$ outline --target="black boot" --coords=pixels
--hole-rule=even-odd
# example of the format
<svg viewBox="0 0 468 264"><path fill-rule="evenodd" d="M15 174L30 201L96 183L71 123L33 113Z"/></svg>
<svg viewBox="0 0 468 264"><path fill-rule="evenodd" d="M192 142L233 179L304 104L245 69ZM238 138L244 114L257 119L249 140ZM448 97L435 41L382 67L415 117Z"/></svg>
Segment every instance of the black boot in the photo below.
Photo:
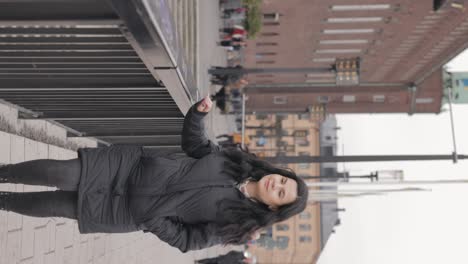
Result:
<svg viewBox="0 0 468 264"><path fill-rule="evenodd" d="M0 164L0 183L6 183L10 181L8 181L9 169L10 165L8 164Z"/></svg>
<svg viewBox="0 0 468 264"><path fill-rule="evenodd" d="M11 193L12 192L5 192L1 191L0 194L0 210L4 210L7 211L7 207L8 199Z"/></svg>

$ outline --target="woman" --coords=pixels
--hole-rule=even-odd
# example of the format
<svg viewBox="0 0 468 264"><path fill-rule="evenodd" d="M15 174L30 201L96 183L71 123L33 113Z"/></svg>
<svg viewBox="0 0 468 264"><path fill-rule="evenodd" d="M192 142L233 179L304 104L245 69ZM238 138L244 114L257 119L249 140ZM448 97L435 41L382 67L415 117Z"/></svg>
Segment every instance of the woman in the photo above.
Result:
<svg viewBox="0 0 468 264"><path fill-rule="evenodd" d="M182 148L187 155L169 155L135 146L119 146L79 149L79 159L67 160L36 160L5 166L0 169L0 177L2 182L55 186L61 190L56 191L21 193L1 192L0 197L0 209L37 217L64 217L76 219L81 233L115 233L139 231L152 232L160 239L184 252L208 247L218 244L242 244L251 238L256 231L297 214L305 208L307 201L307 186L293 172L276 168L252 155L236 149L222 149L204 136L203 118L212 108L212 101L207 97L190 108L185 118L182 133Z"/></svg>

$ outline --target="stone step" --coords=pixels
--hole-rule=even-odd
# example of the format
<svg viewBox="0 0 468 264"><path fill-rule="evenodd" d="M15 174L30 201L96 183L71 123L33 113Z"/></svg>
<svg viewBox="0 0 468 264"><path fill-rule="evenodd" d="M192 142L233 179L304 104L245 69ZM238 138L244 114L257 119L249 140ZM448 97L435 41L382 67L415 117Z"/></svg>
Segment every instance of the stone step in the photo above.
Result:
<svg viewBox="0 0 468 264"><path fill-rule="evenodd" d="M97 142L91 138L68 138L66 129L58 124L44 120L34 119L22 119L18 118L19 114L19 111L16 105L0 100L0 131L4 131L13 134L32 139L37 141L71 149L75 149L79 147L97 147Z"/></svg>

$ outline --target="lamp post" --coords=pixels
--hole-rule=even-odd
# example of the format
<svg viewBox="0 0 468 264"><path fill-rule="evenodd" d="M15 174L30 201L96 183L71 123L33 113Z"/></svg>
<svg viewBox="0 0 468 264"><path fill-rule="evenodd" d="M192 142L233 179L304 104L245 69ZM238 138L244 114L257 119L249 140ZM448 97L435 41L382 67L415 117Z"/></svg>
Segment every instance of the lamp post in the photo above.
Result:
<svg viewBox="0 0 468 264"><path fill-rule="evenodd" d="M371 180L372 181L402 181L403 179L403 174L404 174L402 170L378 170L380 171L372 172L367 175L351 175L347 172L342 173L338 173L335 175L312 176L303 176L300 178L307 179L342 179L346 180L354 178L366 179L366 178Z"/></svg>
<svg viewBox="0 0 468 264"><path fill-rule="evenodd" d="M376 180L378 178L378 174L377 172L373 173L371 173L368 175L349 175L348 171L343 173L338 173L335 175L331 175L311 176L301 176L302 179L342 179L346 180L354 178L368 178L372 181Z"/></svg>
<svg viewBox="0 0 468 264"><path fill-rule="evenodd" d="M359 155L337 156L284 156L264 157L263 159L270 162L275 163L289 164L296 163L326 163L349 162L359 162L382 161L405 161L428 160L452 160L455 162L461 159L467 159L468 157L467 155L461 155L454 153L451 155Z"/></svg>

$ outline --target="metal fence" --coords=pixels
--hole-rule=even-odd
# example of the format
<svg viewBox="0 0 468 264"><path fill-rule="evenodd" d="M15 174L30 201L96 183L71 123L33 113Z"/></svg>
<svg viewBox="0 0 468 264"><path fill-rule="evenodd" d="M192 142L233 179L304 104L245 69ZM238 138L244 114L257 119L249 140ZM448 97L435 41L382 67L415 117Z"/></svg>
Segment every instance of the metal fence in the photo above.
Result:
<svg viewBox="0 0 468 264"><path fill-rule="evenodd" d="M102 144L135 144L161 148L179 148L183 114L198 96L194 81L188 68L176 36L174 24L165 0L151 1L131 1L123 0L101 1L94 0L58 1L32 1L0 2L0 98L30 111L21 113L21 118L45 119L59 122L67 128L70 136L96 137Z"/></svg>

